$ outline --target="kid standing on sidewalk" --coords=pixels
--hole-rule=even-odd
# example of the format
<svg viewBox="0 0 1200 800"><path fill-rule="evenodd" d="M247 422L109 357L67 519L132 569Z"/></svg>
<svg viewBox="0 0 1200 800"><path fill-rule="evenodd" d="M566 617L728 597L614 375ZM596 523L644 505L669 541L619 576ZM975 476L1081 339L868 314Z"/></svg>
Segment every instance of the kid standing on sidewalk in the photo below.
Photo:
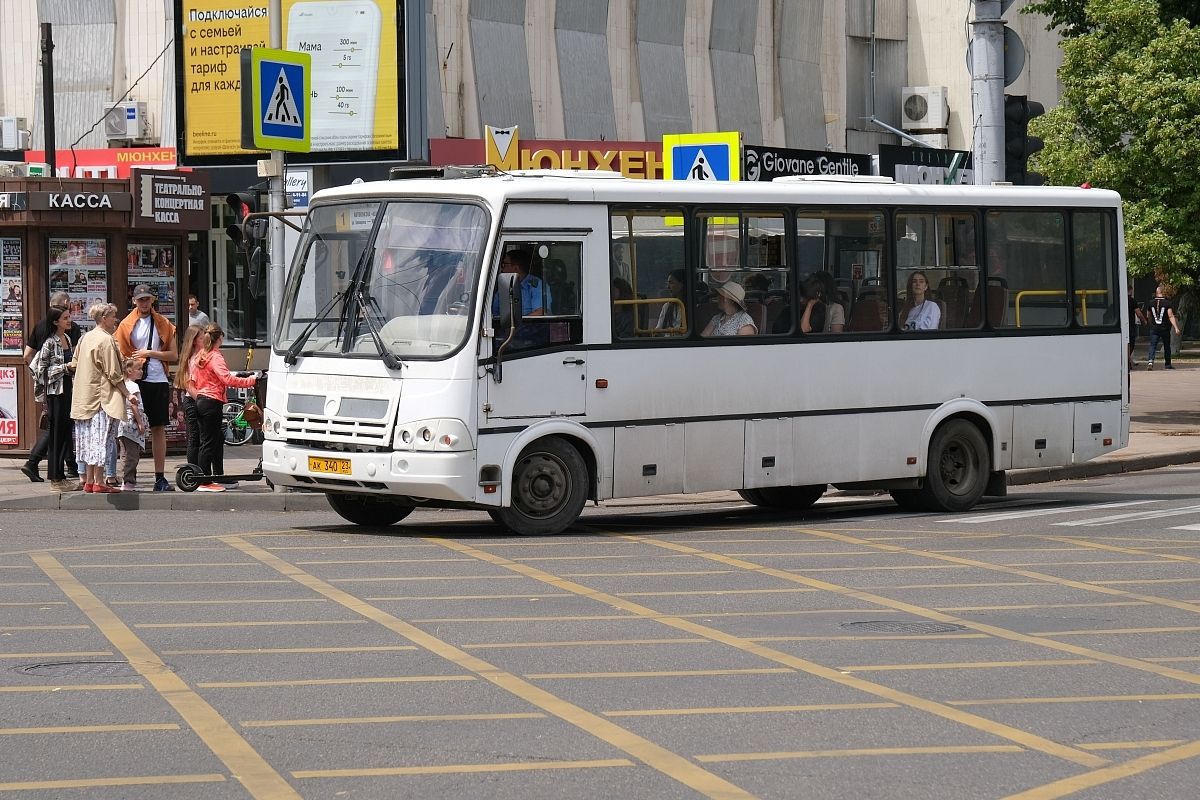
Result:
<svg viewBox="0 0 1200 800"><path fill-rule="evenodd" d="M119 423L118 443L123 456L123 480L122 491L137 491L136 480L137 468L144 445L148 424L142 408L141 396L137 382L142 378L143 369L141 359L129 358L123 361L125 383L128 393L126 404L126 418Z"/></svg>

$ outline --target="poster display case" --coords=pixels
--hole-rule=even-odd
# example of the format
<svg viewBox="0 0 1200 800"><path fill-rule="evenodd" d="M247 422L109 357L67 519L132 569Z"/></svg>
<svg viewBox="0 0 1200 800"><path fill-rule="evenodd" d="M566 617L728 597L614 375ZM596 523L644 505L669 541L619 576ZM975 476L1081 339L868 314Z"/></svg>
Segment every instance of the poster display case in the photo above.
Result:
<svg viewBox="0 0 1200 800"><path fill-rule="evenodd" d="M127 247L127 283L125 301L125 308L133 308L132 296L136 287L141 284L147 284L157 296L155 309L176 324L176 248L170 245L129 243Z"/></svg>
<svg viewBox="0 0 1200 800"><path fill-rule="evenodd" d="M23 351L25 334L23 322L23 300L24 296L22 239L17 238L0 238L0 355L17 355Z"/></svg>
<svg viewBox="0 0 1200 800"><path fill-rule="evenodd" d="M48 240L48 266L49 292L66 291L70 297L70 309L73 319L84 331L94 327L94 323L87 315L88 309L95 303L108 302L107 240L103 238L52 238Z"/></svg>

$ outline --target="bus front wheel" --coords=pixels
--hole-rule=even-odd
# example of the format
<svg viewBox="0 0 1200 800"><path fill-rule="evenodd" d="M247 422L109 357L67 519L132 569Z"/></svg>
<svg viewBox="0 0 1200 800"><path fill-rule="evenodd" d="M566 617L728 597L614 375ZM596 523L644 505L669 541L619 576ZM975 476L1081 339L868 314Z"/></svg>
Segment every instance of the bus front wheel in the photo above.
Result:
<svg viewBox="0 0 1200 800"><path fill-rule="evenodd" d="M747 502L760 507L791 511L799 511L809 508L819 500L826 490L827 484L761 488L739 490L738 494Z"/></svg>
<svg viewBox="0 0 1200 800"><path fill-rule="evenodd" d="M562 532L578 519L587 500L589 475L587 466L579 453L571 444L559 437L547 437L531 444L521 453L513 468L510 506L494 510L492 517L515 533L526 535L554 535Z"/></svg>
<svg viewBox="0 0 1200 800"><path fill-rule="evenodd" d="M990 472L990 458L988 444L977 426L963 419L951 419L935 431L930 444L927 473L923 486L917 491L920 504L928 510L947 512L967 511L976 505L986 489Z"/></svg>
<svg viewBox="0 0 1200 800"><path fill-rule="evenodd" d="M378 498L362 494L329 493L325 496L333 510L346 521L362 526L388 527L404 519L414 510L414 506L391 500Z"/></svg>

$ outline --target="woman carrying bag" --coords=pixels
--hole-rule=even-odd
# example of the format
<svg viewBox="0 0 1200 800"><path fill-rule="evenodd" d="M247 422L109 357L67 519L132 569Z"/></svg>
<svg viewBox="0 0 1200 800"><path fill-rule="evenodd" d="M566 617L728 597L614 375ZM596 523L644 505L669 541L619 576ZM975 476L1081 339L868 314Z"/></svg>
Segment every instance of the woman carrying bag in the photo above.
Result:
<svg viewBox="0 0 1200 800"><path fill-rule="evenodd" d="M222 328L211 322L195 340L194 354L187 365L191 384L196 394L196 408L200 432L199 460L197 464L205 475L220 475L224 473L223 450L222 414L228 387L250 388L256 385L256 376L238 377L231 373L219 348L224 335ZM214 482L199 485L199 492L223 492L226 488Z"/></svg>

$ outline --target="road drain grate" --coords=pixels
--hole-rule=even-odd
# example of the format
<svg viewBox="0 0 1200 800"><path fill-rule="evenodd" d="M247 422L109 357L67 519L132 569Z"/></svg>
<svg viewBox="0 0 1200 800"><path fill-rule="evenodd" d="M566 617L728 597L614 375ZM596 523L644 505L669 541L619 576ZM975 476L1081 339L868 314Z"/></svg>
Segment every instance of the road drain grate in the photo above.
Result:
<svg viewBox="0 0 1200 800"><path fill-rule="evenodd" d="M70 662L56 662L36 664L20 667L19 671L29 675L62 678L115 678L140 677L137 668L128 661L72 661Z"/></svg>
<svg viewBox="0 0 1200 800"><path fill-rule="evenodd" d="M844 623L839 627L852 631L876 633L911 634L929 634L952 633L967 630L964 626L949 623L931 622L908 622L879 620L881 621L865 621Z"/></svg>

